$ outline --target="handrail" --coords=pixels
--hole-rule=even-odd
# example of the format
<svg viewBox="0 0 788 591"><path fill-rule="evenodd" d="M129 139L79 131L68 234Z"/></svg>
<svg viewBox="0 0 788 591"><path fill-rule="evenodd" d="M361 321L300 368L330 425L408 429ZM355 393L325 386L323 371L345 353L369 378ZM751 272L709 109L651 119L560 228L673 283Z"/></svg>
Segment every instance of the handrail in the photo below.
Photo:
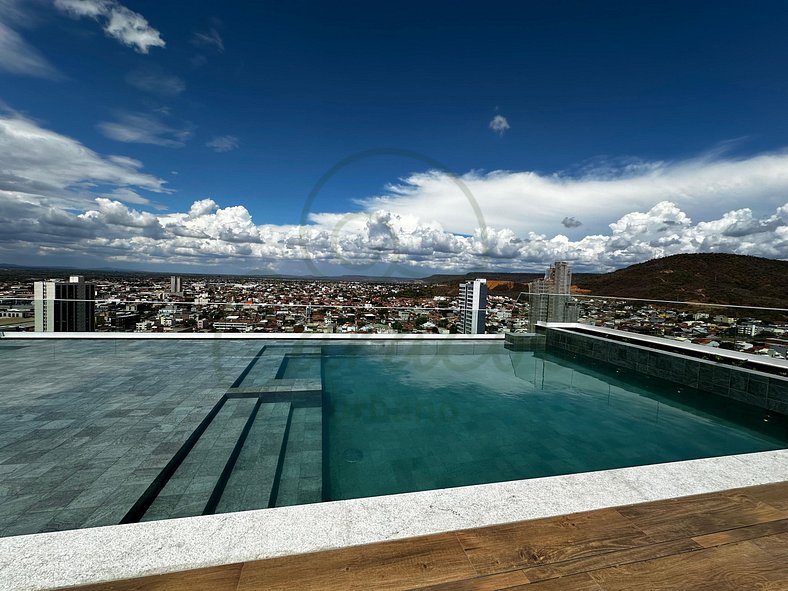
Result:
<svg viewBox="0 0 788 591"><path fill-rule="evenodd" d="M579 299L584 298L591 300L597 299L619 301L626 301L649 302L664 304L673 304L691 306L726 308L747 309L769 311L788 312L788 308L758 306L735 304L723 304L704 302L639 298L619 296L609 296L571 293L567 294L542 293L533 295L548 296L558 296L575 298ZM522 295L531 295L530 292L520 292L513 305L517 305Z"/></svg>

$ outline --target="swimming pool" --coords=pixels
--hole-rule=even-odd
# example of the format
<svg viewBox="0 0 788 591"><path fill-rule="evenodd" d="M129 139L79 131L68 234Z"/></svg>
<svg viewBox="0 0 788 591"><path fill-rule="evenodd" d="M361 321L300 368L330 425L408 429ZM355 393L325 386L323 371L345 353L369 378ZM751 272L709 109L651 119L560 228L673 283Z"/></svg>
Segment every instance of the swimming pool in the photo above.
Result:
<svg viewBox="0 0 788 591"><path fill-rule="evenodd" d="M507 351L500 341L391 339L322 340L246 339L21 339L0 342L2 407L0 414L0 535L4 536L303 504L581 472L788 447L786 419L740 403L621 370L549 352Z"/></svg>
<svg viewBox="0 0 788 591"><path fill-rule="evenodd" d="M324 391L324 427L327 431L325 497L343 499L557 475L785 448L787 444L785 421L756 408L610 367L543 352L497 351L478 355L456 354L366 355L351 351L333 354L328 346L323 355Z"/></svg>

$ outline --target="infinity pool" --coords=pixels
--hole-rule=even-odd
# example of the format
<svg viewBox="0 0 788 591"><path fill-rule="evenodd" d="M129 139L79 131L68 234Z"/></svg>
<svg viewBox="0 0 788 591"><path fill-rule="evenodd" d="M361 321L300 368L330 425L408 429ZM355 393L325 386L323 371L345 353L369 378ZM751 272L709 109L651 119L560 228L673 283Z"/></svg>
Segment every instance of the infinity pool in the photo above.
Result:
<svg viewBox="0 0 788 591"><path fill-rule="evenodd" d="M787 419L734 401L554 353L507 351L501 340L335 339L2 339L0 345L0 536L5 536L247 510L538 477L784 448L788 447Z"/></svg>
<svg viewBox="0 0 788 591"><path fill-rule="evenodd" d="M502 351L480 355L447 354L369 355L350 352L332 355L330 347L324 349L324 427L326 431L324 496L334 500L574 473L785 448L788 444L785 421L768 415L763 410L671 384L547 353Z"/></svg>

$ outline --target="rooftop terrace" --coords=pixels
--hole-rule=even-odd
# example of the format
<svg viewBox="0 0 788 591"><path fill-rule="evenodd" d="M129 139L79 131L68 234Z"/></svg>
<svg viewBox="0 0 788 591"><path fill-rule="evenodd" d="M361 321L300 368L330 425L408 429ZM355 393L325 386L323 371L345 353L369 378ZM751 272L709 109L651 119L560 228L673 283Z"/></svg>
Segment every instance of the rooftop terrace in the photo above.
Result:
<svg viewBox="0 0 788 591"><path fill-rule="evenodd" d="M311 360L319 354L321 343L350 343L383 351L435 356L439 351L476 355L503 350L503 336L381 335L373 336L283 335L163 335L139 339L132 335L57 335L53 338L22 334L0 339L2 408L0 412L0 573L13 589L45 589L332 550L340 557L365 556L342 548L563 515L788 480L788 450L778 450L583 473L322 503L322 377ZM235 464L265 484L222 496ZM252 426L261 421L269 440L258 448L276 450L250 457L238 443L257 436ZM403 575L397 583L398 567L384 576L387 589L419 588L432 582ZM479 570L463 574L485 588L521 575L509 573L476 582ZM300 559L277 558L283 574L299 568ZM221 580L232 581L239 566L212 571ZM142 584L191 584L187 578L148 580ZM304 585L321 580L315 570L302 574ZM256 588L278 588L269 580Z"/></svg>

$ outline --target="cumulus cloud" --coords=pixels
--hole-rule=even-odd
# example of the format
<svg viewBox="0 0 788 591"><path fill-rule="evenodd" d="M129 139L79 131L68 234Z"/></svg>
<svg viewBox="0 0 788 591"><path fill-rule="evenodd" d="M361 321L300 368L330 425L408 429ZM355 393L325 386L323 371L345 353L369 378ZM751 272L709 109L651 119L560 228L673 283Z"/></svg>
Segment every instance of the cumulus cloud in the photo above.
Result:
<svg viewBox="0 0 788 591"><path fill-rule="evenodd" d="M102 122L97 125L98 130L107 137L120 142L149 144L167 147L182 147L193 133L190 127L174 128L164 123L158 118L148 114L133 112L121 112L115 121L108 121Z"/></svg>
<svg viewBox="0 0 788 591"><path fill-rule="evenodd" d="M582 222L573 217L567 217L569 216L563 218L561 224L568 229L575 228L582 226Z"/></svg>
<svg viewBox="0 0 788 591"><path fill-rule="evenodd" d="M707 157L674 162L642 162L615 175L607 168L600 176L588 169L580 176L531 172L494 171L486 174L473 172L458 176L435 170L415 173L386 188L384 193L359 201L366 210L384 209L395 213L414 215L421 219L430 219L440 210L440 221L448 231L460 234L470 234L481 225L510 228L520 236L532 231L542 234L555 234L565 229L561 221L569 210L589 234L604 232L610 222L634 210L646 211L658 202L671 201L692 217L715 217L746 204L754 204L757 216L782 205L788 192L788 153L780 152L738 159ZM482 212L483 219L479 219L477 209Z"/></svg>
<svg viewBox="0 0 788 591"><path fill-rule="evenodd" d="M501 115L495 115L489 124L490 129L499 134L499 135L503 135L510 127L509 123L505 117Z"/></svg>
<svg viewBox="0 0 788 591"><path fill-rule="evenodd" d="M54 256L68 255L89 256L92 252L92 242L102 236L126 237L128 233L122 225L107 226L94 213L81 218L76 212L97 211L106 215L107 223L128 223L123 219L122 210L127 208L121 201L157 207L138 191L162 194L170 192L163 180L141 171L142 163L124 156L105 156L98 154L76 140L44 128L34 121L16 113L0 113L0 152L3 156L3 164L0 168L0 250L18 256L27 251ZM117 203L115 215L106 204ZM102 201L96 201L97 193L107 194ZM155 232L145 229L146 236L156 236Z"/></svg>
<svg viewBox="0 0 788 591"><path fill-rule="evenodd" d="M126 77L126 82L132 86L143 91L166 96L177 96L185 90L186 86L184 81L180 77L166 73L158 67L149 67L132 71Z"/></svg>
<svg viewBox="0 0 788 591"><path fill-rule="evenodd" d="M729 211L720 218L695 223L672 202L661 202L646 211L629 213L609 224L607 232L572 241L562 234L548 236L531 232L521 237L508 228L483 228L466 237L448 232L439 224L382 210L341 214L316 214L309 225L258 225L244 206L221 207L213 198L195 201L187 212L151 213L135 209L117 200L99 197L79 215L62 208L25 205L21 207L12 200L0 199L0 216L16 218L19 223L4 229L0 244L12 242L24 246L26 242L97 255L111 261L162 262L201 265L234 265L238 268L298 261L342 265L349 269L380 263L391 265L395 274L418 274L434 269L461 271L472 268L537 270L556 259L573 261L577 269L603 271L657 257L689 252L729 252L775 258L788 258L787 202L768 217L756 218L749 209ZM743 237L732 236L730 230L748 223L752 232Z"/></svg>
<svg viewBox="0 0 788 591"><path fill-rule="evenodd" d="M22 37L17 28L31 25L31 18L16 0L2 0L0 4L0 71L18 75L25 75L43 78L57 79L62 77L56 68L42 55Z"/></svg>
<svg viewBox="0 0 788 591"><path fill-rule="evenodd" d="M105 33L125 45L131 47L140 53L147 54L151 47L164 47L165 43L159 31L152 27L143 16L127 8L115 0L54 0L55 6L62 11L76 18L88 17L100 22Z"/></svg>
<svg viewBox="0 0 788 591"><path fill-rule="evenodd" d="M214 151L220 153L231 151L239 147L239 139L235 136L229 135L215 137L208 141L205 145Z"/></svg>
<svg viewBox="0 0 788 591"><path fill-rule="evenodd" d="M692 214L676 200L662 199L611 217L595 231L572 241L552 216L550 231L539 231L522 222L517 209L510 211L505 224L479 222L468 232L455 232L444 223L443 209L434 206L427 215L377 206L344 213L315 212L304 225L277 225L260 223L246 207L208 198L197 200L182 211L151 211L155 206L144 192L165 193L163 180L141 172L142 163L123 156L102 156L70 138L45 129L29 119L13 114L0 117L0 153L6 155L0 175L0 252L34 253L150 264L191 264L205 269L213 265L240 270L296 263L339 265L353 270L372 265L389 265L391 274L418 275L434 270L463 271L473 269L537 271L556 259L572 261L578 270L604 271L657 257L694 252L728 252L788 260L788 203L785 198L770 207L733 207L717 213ZM773 186L780 178L771 156L760 162L770 173L762 181ZM750 163L734 183L740 190L755 181L746 178Z"/></svg>

